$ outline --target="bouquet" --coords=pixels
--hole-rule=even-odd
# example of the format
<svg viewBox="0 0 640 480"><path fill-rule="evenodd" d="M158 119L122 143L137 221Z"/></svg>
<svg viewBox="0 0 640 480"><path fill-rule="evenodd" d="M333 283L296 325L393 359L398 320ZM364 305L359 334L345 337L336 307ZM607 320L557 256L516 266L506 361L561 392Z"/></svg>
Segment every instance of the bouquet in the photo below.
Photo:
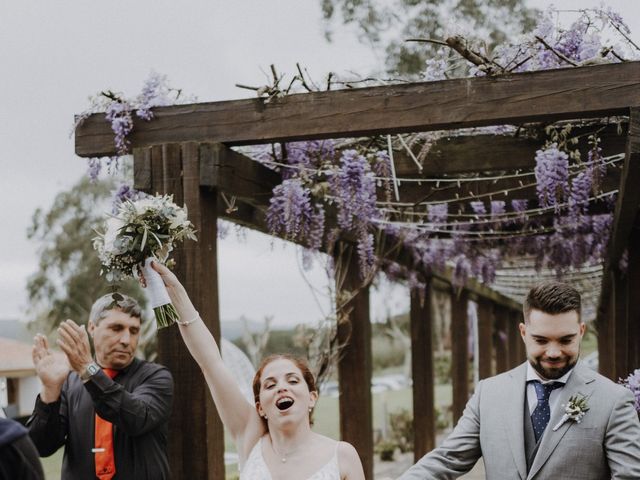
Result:
<svg viewBox="0 0 640 480"><path fill-rule="evenodd" d="M150 265L152 259L165 264L176 243L185 239L196 240L195 231L192 224L187 218L187 210L174 204L172 195L164 196L145 196L135 200L127 199L120 203L115 214L110 214L104 223L104 232L98 232L98 236L94 239L94 247L97 251L102 264L101 272L111 283L130 277L136 277L142 269L146 281L149 298L159 329L173 324L179 317L169 298L167 291L159 275Z"/></svg>

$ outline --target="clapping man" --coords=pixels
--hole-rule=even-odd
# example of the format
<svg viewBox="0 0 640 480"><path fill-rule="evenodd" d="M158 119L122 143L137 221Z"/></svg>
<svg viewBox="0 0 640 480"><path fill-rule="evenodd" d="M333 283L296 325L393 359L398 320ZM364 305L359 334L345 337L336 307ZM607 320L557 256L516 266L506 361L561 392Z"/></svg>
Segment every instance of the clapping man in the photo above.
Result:
<svg viewBox="0 0 640 480"><path fill-rule="evenodd" d="M70 320L63 322L58 329L58 344L65 355L55 353L50 350L46 337L39 335L34 338L33 359L37 374L43 385L32 415L27 423L31 437L41 456L49 456L64 445L65 449L61 477L66 480L113 479L159 480L169 478L169 467L166 452L169 420L173 394L173 381L170 372L162 366L135 358L141 323L141 309L133 298L115 293L103 296L92 307L87 329ZM95 358L91 355L89 336L93 339Z"/></svg>
<svg viewBox="0 0 640 480"><path fill-rule="evenodd" d="M469 471L482 455L487 478L493 480L533 480L556 479L569 480L640 479L640 423L634 407L633 393L578 363L581 342L586 326L581 320L580 294L570 285L553 282L532 288L524 302L524 322L520 324L520 332L526 348L527 361L513 370L482 381L477 386L452 434L437 448L422 458L402 476L399 480L454 479Z"/></svg>

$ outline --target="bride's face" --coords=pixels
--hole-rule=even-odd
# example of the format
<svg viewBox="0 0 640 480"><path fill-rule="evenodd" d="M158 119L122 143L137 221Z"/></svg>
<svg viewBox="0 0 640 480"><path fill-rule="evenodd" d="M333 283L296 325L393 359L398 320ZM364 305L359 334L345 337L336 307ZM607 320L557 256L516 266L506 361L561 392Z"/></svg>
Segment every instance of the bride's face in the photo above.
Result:
<svg viewBox="0 0 640 480"><path fill-rule="evenodd" d="M284 358L278 358L267 365L261 374L258 412L262 417L266 417L270 423L309 422L309 412L315 405L317 398L317 392L310 391L301 371L292 361Z"/></svg>

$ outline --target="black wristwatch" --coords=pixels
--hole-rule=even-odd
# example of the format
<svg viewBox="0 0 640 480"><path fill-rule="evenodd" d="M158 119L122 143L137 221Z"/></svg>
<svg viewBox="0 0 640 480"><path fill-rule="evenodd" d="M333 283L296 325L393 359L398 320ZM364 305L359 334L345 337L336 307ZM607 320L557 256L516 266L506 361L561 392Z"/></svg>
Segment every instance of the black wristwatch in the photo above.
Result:
<svg viewBox="0 0 640 480"><path fill-rule="evenodd" d="M101 369L99 365L92 361L80 375L81 380L84 382L88 381L92 376L98 373Z"/></svg>

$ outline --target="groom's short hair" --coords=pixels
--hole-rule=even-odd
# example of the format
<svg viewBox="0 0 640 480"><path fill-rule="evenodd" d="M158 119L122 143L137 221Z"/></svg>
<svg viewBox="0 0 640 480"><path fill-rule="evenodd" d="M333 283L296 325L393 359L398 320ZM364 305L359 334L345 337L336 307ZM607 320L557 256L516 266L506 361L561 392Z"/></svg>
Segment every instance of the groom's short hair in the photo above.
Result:
<svg viewBox="0 0 640 480"><path fill-rule="evenodd" d="M530 310L535 309L553 315L572 311L576 311L580 321L581 311L581 300L580 293L572 286L566 283L560 282L546 282L535 286L530 290L523 304L523 312L525 321L528 321Z"/></svg>

